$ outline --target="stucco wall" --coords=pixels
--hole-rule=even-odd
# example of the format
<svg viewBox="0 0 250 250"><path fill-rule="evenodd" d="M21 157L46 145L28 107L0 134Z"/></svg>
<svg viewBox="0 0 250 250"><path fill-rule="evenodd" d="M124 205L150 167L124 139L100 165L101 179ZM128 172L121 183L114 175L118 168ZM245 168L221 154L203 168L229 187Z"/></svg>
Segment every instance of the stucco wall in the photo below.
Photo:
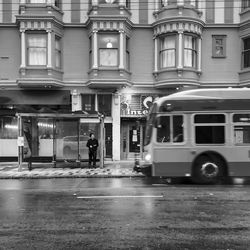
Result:
<svg viewBox="0 0 250 250"><path fill-rule="evenodd" d="M16 81L16 78L20 77L19 76L19 69L21 61L21 49L20 34L17 28L13 27L13 28L9 27L3 28L5 27L1 27L0 30L0 79L1 81L5 80L9 80Z"/></svg>
<svg viewBox="0 0 250 250"><path fill-rule="evenodd" d="M153 73L153 67L154 49L153 36L153 32L151 29L141 28L136 28L135 30L134 28L130 41L130 62L132 74L131 79L135 82L140 82L152 84L153 78L152 71Z"/></svg>
<svg viewBox="0 0 250 250"><path fill-rule="evenodd" d="M89 69L89 40L87 32L84 28L80 27L81 28L65 28L64 32L63 41L63 58L64 80L66 81L71 80L73 81L82 80L86 81L88 77L87 73Z"/></svg>
<svg viewBox="0 0 250 250"><path fill-rule="evenodd" d="M205 83L226 83L224 84L233 83L237 83L239 78L238 77L238 73L240 69L241 55L241 43L237 29L230 28L226 29L214 28L208 28L203 31L202 40L202 74L200 80ZM226 35L226 58L212 58L212 35Z"/></svg>

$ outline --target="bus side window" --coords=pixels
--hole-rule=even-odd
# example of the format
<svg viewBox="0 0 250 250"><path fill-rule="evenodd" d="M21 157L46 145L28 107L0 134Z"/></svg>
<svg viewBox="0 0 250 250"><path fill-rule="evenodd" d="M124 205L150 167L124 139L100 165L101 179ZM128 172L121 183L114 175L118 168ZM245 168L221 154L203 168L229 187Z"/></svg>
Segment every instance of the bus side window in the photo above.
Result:
<svg viewBox="0 0 250 250"><path fill-rule="evenodd" d="M183 116L173 116L173 142L183 142L184 137L183 134Z"/></svg>
<svg viewBox="0 0 250 250"><path fill-rule="evenodd" d="M169 142L170 140L170 117L168 116L160 116L162 117L158 117L157 122L157 142L161 142L161 143L165 142Z"/></svg>

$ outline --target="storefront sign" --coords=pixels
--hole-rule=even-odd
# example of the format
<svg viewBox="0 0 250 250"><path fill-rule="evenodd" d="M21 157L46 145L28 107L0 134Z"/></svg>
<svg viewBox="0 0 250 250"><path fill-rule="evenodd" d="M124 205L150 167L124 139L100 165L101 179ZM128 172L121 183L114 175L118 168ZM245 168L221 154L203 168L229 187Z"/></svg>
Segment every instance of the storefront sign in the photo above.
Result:
<svg viewBox="0 0 250 250"><path fill-rule="evenodd" d="M121 117L143 117L147 115L151 106L153 102L158 96L156 95L145 94L141 95L139 94L137 95L125 94L121 96Z"/></svg>

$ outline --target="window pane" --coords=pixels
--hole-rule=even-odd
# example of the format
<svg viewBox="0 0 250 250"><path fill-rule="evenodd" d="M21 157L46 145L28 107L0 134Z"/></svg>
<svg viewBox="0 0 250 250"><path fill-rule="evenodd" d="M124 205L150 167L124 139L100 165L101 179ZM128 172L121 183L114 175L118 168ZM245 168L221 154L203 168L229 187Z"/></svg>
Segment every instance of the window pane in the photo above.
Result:
<svg viewBox="0 0 250 250"><path fill-rule="evenodd" d="M46 65L46 49L44 48L30 48L29 51L29 65Z"/></svg>
<svg viewBox="0 0 250 250"><path fill-rule="evenodd" d="M95 111L95 95L93 94L83 94L82 97L82 109L88 112L89 111Z"/></svg>
<svg viewBox="0 0 250 250"><path fill-rule="evenodd" d="M234 140L235 144L249 144L250 142L250 126L235 126L234 129Z"/></svg>
<svg viewBox="0 0 250 250"><path fill-rule="evenodd" d="M245 51L243 54L243 67L246 68L250 67L250 49L249 51Z"/></svg>
<svg viewBox="0 0 250 250"><path fill-rule="evenodd" d="M235 114L233 117L233 122L236 122L234 123L239 122L250 123L250 114Z"/></svg>
<svg viewBox="0 0 250 250"><path fill-rule="evenodd" d="M162 68L169 67L175 67L175 50L166 50L161 53L161 66Z"/></svg>
<svg viewBox="0 0 250 250"><path fill-rule="evenodd" d="M195 115L195 117L194 122L197 123L225 123L225 115L221 114L205 114L201 115Z"/></svg>
<svg viewBox="0 0 250 250"><path fill-rule="evenodd" d="M225 143L225 132L224 126L197 126L195 129L195 136L196 144L221 144Z"/></svg>
<svg viewBox="0 0 250 250"><path fill-rule="evenodd" d="M97 37L99 37L99 47L102 48L118 48L118 35L116 34L101 34Z"/></svg>
<svg viewBox="0 0 250 250"><path fill-rule="evenodd" d="M184 66L187 67L196 67L197 56L196 45L196 38L188 35L185 35L184 38Z"/></svg>
<svg viewBox="0 0 250 250"><path fill-rule="evenodd" d="M60 38L56 37L55 44L55 58L56 62L55 63L57 68L61 68L61 43Z"/></svg>
<svg viewBox="0 0 250 250"><path fill-rule="evenodd" d="M173 116L173 142L183 142L183 117L181 116Z"/></svg>
<svg viewBox="0 0 250 250"><path fill-rule="evenodd" d="M192 50L184 50L184 66L187 67L192 67L193 65L193 63Z"/></svg>
<svg viewBox="0 0 250 250"><path fill-rule="evenodd" d="M98 95L98 111L103 114L105 114L105 116L111 116L111 109L112 95L108 94L104 94L102 95Z"/></svg>
<svg viewBox="0 0 250 250"><path fill-rule="evenodd" d="M250 38L246 39L245 38L243 42L244 44L244 50L246 50L250 49Z"/></svg>
<svg viewBox="0 0 250 250"><path fill-rule="evenodd" d="M29 35L28 38L28 46L31 47L39 47L41 48L46 47L46 39L45 35Z"/></svg>
<svg viewBox="0 0 250 250"><path fill-rule="evenodd" d="M28 38L28 64L31 65L46 65L47 55L47 43L46 36L44 35L29 35Z"/></svg>
<svg viewBox="0 0 250 250"><path fill-rule="evenodd" d="M157 142L169 142L170 140L170 117L168 116L161 116L163 117L158 117L157 122Z"/></svg>
<svg viewBox="0 0 250 250"><path fill-rule="evenodd" d="M100 66L117 66L118 64L118 50L116 49L101 49L99 50L100 54Z"/></svg>
<svg viewBox="0 0 250 250"><path fill-rule="evenodd" d="M161 40L160 57L161 63L161 67L163 68L168 67L175 67L176 62L175 61L175 51L176 36L168 36Z"/></svg>
<svg viewBox="0 0 250 250"><path fill-rule="evenodd" d="M0 119L0 139L16 139L18 134L17 118L15 117L3 117L1 118Z"/></svg>

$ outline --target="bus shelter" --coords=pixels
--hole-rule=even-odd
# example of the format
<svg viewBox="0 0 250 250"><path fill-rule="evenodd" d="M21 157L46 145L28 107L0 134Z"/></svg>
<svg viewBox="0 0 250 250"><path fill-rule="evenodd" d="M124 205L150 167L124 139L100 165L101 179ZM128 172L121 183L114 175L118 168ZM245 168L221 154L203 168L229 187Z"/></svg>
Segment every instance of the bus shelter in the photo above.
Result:
<svg viewBox="0 0 250 250"><path fill-rule="evenodd" d="M23 162L27 162L30 170L33 162L52 162L56 168L57 162L75 162L79 168L83 162L88 162L88 149L86 145L87 141L89 138L90 133L94 133L99 143L97 159L100 163L100 167L102 168L104 164L104 117L101 113L91 114L87 114L80 112L82 113L57 114L59 113L18 113L16 114L18 121L18 170L21 171Z"/></svg>

